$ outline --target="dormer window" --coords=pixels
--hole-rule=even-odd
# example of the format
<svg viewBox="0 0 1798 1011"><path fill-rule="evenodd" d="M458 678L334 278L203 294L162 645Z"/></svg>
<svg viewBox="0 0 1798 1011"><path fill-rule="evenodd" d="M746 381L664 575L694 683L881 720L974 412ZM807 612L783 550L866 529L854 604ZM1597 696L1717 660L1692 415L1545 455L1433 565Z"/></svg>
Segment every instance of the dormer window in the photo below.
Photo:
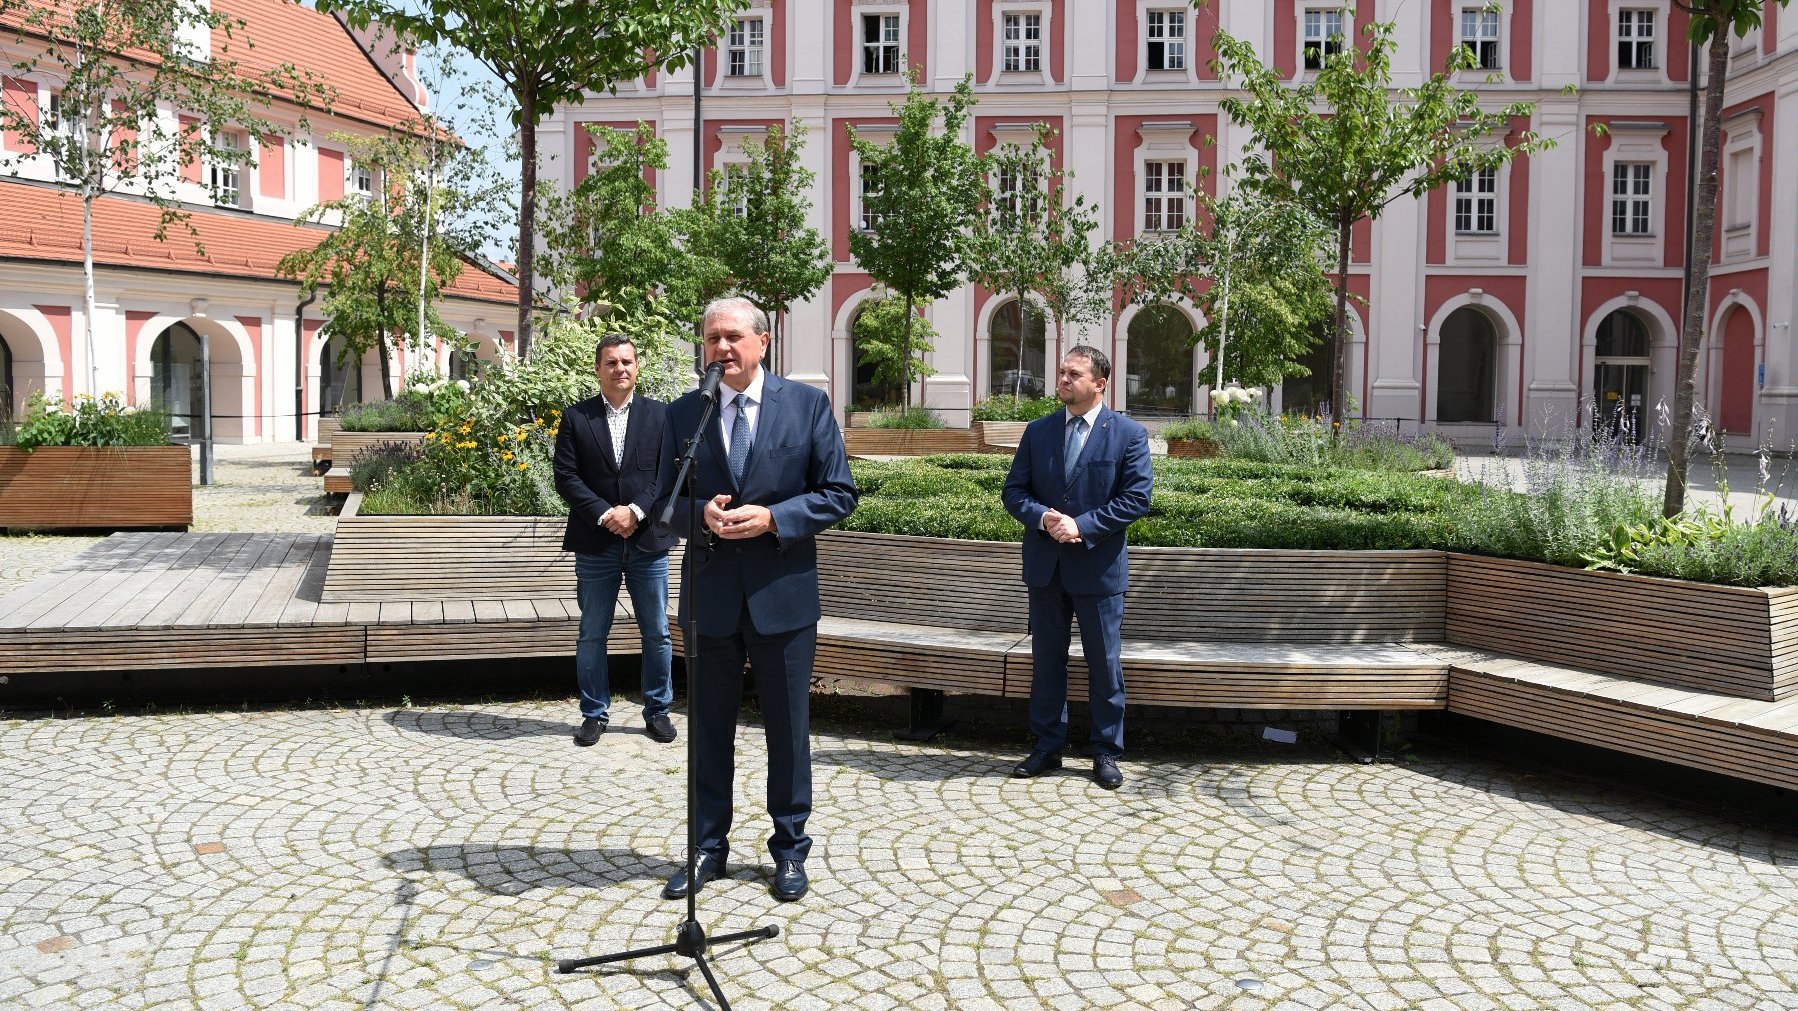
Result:
<svg viewBox="0 0 1798 1011"><path fill-rule="evenodd" d="M209 184L215 200L221 205L236 206L241 203L241 170L243 162L239 154L245 147L240 136L232 132L220 132L213 137L213 146L217 149L209 165Z"/></svg>
<svg viewBox="0 0 1798 1011"><path fill-rule="evenodd" d="M374 189L374 170L370 166L360 163L353 163L350 170L350 188L352 192L365 196L372 196Z"/></svg>

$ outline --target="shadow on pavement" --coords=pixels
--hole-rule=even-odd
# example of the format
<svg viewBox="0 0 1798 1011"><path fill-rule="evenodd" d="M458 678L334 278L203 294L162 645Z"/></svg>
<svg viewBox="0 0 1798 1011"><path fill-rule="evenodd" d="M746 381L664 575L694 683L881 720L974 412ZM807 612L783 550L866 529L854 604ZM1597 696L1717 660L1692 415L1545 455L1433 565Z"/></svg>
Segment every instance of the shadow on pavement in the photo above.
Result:
<svg viewBox="0 0 1798 1011"><path fill-rule="evenodd" d="M384 713L382 718L397 730L470 740L504 740L534 737L571 735L576 725L574 721L555 721L532 718L499 716L480 710L455 710L451 711L398 709Z"/></svg>
<svg viewBox="0 0 1798 1011"><path fill-rule="evenodd" d="M630 849L615 848L574 850L529 846L512 846L484 843L468 843L397 850L383 855L388 868L402 875L445 872L461 875L486 894L517 896L539 889L596 888L632 881L653 880L659 884L681 868L681 862L662 856L647 856ZM733 869L732 877L746 873L743 869Z"/></svg>

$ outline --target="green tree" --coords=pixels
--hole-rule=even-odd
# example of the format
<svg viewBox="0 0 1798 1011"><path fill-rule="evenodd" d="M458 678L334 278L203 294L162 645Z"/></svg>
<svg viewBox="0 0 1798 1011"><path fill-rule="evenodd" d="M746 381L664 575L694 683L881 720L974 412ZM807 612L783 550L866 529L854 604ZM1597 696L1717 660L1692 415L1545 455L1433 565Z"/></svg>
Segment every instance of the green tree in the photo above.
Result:
<svg viewBox="0 0 1798 1011"><path fill-rule="evenodd" d="M982 211L976 218L966 249L969 277L993 291L1015 295L1017 362L1024 362L1025 308L1032 296L1044 306L1057 334L1065 336L1067 327L1098 322L1111 307L1114 275L1105 248L1092 242L1099 225L1097 207L1087 203L1083 195L1067 200L1066 181L1072 174L1055 166L1048 146L1054 131L1038 123L1036 138L1028 149L1007 143L985 157L986 183ZM1022 396L1022 368L1015 377L1013 398Z"/></svg>
<svg viewBox="0 0 1798 1011"><path fill-rule="evenodd" d="M330 331L344 340L341 364L359 362L367 351L376 351L381 367L383 396L390 399L395 393L390 353L407 336L410 347L422 351L433 336L455 341L457 333L442 320L435 306L442 289L458 276L466 249L458 247L454 230L426 229L426 220L456 219L449 207L474 195L432 182L453 177L453 171L430 162L452 157L459 148L398 132L374 140L338 135L358 164L368 164L377 174L374 194L354 193L307 209L301 221L341 220L313 249L295 251L280 259L276 272L296 280L307 295L325 288L322 310L331 318Z"/></svg>
<svg viewBox="0 0 1798 1011"><path fill-rule="evenodd" d="M1688 287L1686 291L1675 383L1675 401L1668 449L1669 467L1664 489L1663 512L1669 519L1683 511L1691 454L1697 435L1694 420L1697 368L1704 335L1719 186L1722 111L1729 64L1730 36L1742 37L1762 23L1765 0L1674 0L1677 6L1691 15L1687 34L1692 45L1702 47L1706 61L1705 92L1698 149L1700 159L1694 200ZM1784 8L1789 0L1770 0Z"/></svg>
<svg viewBox="0 0 1798 1011"><path fill-rule="evenodd" d="M1546 148L1551 143L1529 130L1504 138L1513 120L1533 116L1534 104L1517 101L1492 112L1482 106L1480 94L1454 87L1453 76L1475 66L1472 50L1455 46L1444 69L1416 88L1392 88L1393 22L1374 22L1365 28L1366 46L1360 49L1337 37L1337 51L1321 56L1322 66L1311 78L1293 84L1260 61L1250 42L1219 32L1214 67L1223 83L1240 91L1219 103L1234 122L1251 130L1257 143L1242 165L1245 186L1275 199L1295 200L1328 224L1336 233L1331 409L1338 424L1346 418L1348 276L1352 228L1362 219L1376 219L1394 200L1419 197L1447 182L1506 164L1518 154Z"/></svg>
<svg viewBox="0 0 1798 1011"><path fill-rule="evenodd" d="M800 122L788 133L774 125L763 142L749 141L742 146L747 159L726 172L715 172L708 192L695 211L705 220L687 244L690 251L702 248L722 265L735 289L768 313L774 329L774 354L778 363L782 352L782 319L794 303L808 300L828 281L833 269L828 242L819 230L806 224L815 176L799 159L807 132Z"/></svg>
<svg viewBox="0 0 1798 1011"><path fill-rule="evenodd" d="M154 202L162 213L154 238L165 241L169 227L180 224L200 243L180 195L181 169L201 165L200 179L219 203L237 203L237 178L262 143L285 136L288 131L266 115L277 100L297 103L303 108L328 104L329 93L310 75L287 64L261 71L246 69L238 57L254 48L241 19L183 0L80 0L33 7L0 0L0 13L12 22L23 57L9 66L19 76L44 74L60 82L45 109L0 103L0 128L23 137L27 151L0 155L0 164L16 175L25 162L48 161L57 186L81 198L85 340L90 369L87 391L98 396L92 234L94 201L125 188ZM178 121L166 114L171 108L182 113Z"/></svg>
<svg viewBox="0 0 1798 1011"><path fill-rule="evenodd" d="M739 0L591 0L585 3L565 3L560 0L426 0L422 5L386 0L318 0L318 9L342 13L359 29L378 21L411 41L444 43L465 51L502 81L517 105L511 112L522 152L517 247L519 277L517 341L519 356L529 356L534 303L537 182L536 126L558 107L576 102L591 92L609 91L618 82L639 78L653 68L673 69L685 64L693 50L725 31L730 16L741 6Z"/></svg>
<svg viewBox="0 0 1798 1011"><path fill-rule="evenodd" d="M861 361L873 367L873 380L876 386L894 386L906 391L913 381L936 373L923 357L934 350L935 329L901 298L888 297L875 301L860 311L852 326L853 341Z"/></svg>
<svg viewBox="0 0 1798 1011"><path fill-rule="evenodd" d="M544 245L544 275L557 286L574 290L582 302L600 300L632 306L633 311L646 310L674 269L679 253L670 216L656 208L656 194L647 174L668 170L668 149L651 124L639 123L633 132L590 125L595 161L586 177L566 194L546 190L541 196Z"/></svg>
<svg viewBox="0 0 1798 1011"><path fill-rule="evenodd" d="M966 270L966 239L977 219L985 191L979 159L961 136L974 100L970 78L965 77L941 103L919 91L914 77L904 104L889 103L899 120L892 142L884 146L862 139L851 129L851 144L874 183L864 194L863 205L869 228L852 231L849 242L853 257L873 278L890 288L904 308L898 351L906 360L925 353L912 341L920 301L942 298L961 284ZM908 380L902 393L903 407L911 407L911 388ZM905 373L927 375L929 370L906 367Z"/></svg>
<svg viewBox="0 0 1798 1011"><path fill-rule="evenodd" d="M1331 315L1333 287L1321 268L1335 232L1301 204L1241 189L1221 201L1198 196L1199 210L1174 236L1140 239L1121 253L1128 297L1139 304L1185 295L1204 315L1207 323L1192 338L1205 347L1216 369L1211 385L1217 390L1232 380L1248 386L1272 386L1286 376L1310 374L1301 361L1316 344L1315 327Z"/></svg>

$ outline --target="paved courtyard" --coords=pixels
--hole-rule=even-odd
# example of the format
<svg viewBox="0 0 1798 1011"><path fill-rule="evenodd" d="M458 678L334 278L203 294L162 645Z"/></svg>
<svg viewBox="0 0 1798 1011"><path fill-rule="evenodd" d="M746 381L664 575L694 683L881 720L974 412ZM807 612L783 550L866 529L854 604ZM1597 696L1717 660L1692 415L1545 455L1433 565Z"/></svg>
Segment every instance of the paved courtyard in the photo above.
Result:
<svg viewBox="0 0 1798 1011"><path fill-rule="evenodd" d="M1798 1007L1798 841L1615 787L1525 772L1458 755L1363 767L1308 739L1290 747L1227 734L1159 742L1136 754L1121 792L1101 792L1073 761L1064 773L1026 783L1004 775L1017 754L1003 733L961 733L949 744L895 744L887 723L825 698L817 728L814 891L799 904L778 904L767 894L760 730L743 728L733 872L703 892L702 918L714 933L778 923L779 937L716 951L716 969L736 1008L1770 1009ZM658 897L682 850L683 747L652 744L632 718L590 750L570 746L567 701L510 701L406 707L0 718L8 794L0 840L0 1006L35 1008L680 1008L706 1006L704 980L676 955L558 976L553 959L668 942L685 906Z"/></svg>

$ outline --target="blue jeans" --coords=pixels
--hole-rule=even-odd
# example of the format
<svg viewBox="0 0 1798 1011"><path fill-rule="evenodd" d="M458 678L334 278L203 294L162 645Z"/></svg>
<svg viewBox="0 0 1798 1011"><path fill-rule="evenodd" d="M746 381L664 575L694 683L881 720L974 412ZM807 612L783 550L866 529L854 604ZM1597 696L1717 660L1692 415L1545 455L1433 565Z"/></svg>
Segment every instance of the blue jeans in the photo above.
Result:
<svg viewBox="0 0 1798 1011"><path fill-rule="evenodd" d="M582 612L576 658L582 717L606 719L610 700L607 648L621 581L628 589L642 641L641 674L645 720L667 713L672 703L671 646L667 616L668 584L667 552L647 553L619 540L598 554L576 553L577 598Z"/></svg>

